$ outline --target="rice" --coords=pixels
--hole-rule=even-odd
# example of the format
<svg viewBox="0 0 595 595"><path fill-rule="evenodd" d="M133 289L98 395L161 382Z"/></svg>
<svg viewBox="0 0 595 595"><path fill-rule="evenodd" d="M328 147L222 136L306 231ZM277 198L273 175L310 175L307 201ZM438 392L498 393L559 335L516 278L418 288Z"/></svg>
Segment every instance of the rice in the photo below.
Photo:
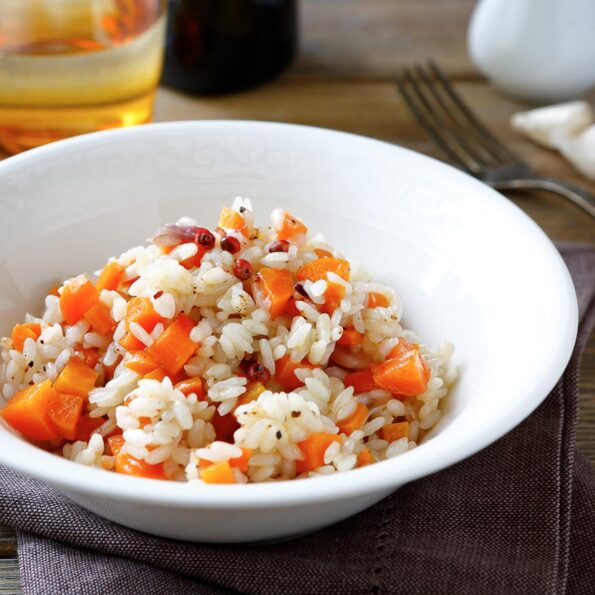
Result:
<svg viewBox="0 0 595 595"><path fill-rule="evenodd" d="M75 376L84 400L77 440L69 440L57 451L59 433L50 427L45 439L29 436L57 454L83 465L175 481L240 483L289 480L349 471L360 466L360 456L366 451L374 462L400 456L415 447L442 418L442 402L458 375L452 363L453 346L446 341L432 349L401 324L403 305L394 289L370 279L359 263L344 260L320 235L309 238L305 224L282 209L273 210L270 226L256 227L250 199L236 198L231 209L224 209L217 230L209 231L187 217L160 229L148 245L133 247L106 264L120 271L118 279L93 297L114 322L104 326L91 316L69 315L60 296L87 282L91 296L93 279L82 276L66 280L56 295L47 295L41 317L26 315L26 328L0 340L0 406L28 387L50 391L69 386L64 378ZM397 359L400 366L414 371L413 384L402 384L389 366ZM283 289L282 297L266 284L272 277ZM234 264L240 259L244 260L238 273ZM55 399L65 398L58 390Z"/></svg>

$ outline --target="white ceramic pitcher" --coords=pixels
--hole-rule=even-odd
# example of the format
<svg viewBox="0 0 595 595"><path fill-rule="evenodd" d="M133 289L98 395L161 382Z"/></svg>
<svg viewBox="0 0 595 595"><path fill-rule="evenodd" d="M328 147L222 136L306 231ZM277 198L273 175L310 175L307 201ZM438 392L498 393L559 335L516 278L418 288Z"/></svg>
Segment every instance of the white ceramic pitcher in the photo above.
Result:
<svg viewBox="0 0 595 595"><path fill-rule="evenodd" d="M472 16L468 38L470 55L478 69L504 91L521 98L543 102L552 102L579 98L595 85L595 0L480 0Z"/></svg>

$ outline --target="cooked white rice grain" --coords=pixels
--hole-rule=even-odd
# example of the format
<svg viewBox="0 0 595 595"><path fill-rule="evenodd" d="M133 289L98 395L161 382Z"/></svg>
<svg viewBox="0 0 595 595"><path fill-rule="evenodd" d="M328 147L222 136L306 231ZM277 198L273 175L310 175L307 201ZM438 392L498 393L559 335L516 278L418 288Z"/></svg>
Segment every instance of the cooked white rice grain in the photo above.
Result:
<svg viewBox="0 0 595 595"><path fill-rule="evenodd" d="M391 458L399 455L405 453L408 449L408 438L405 437L390 443L386 450L386 457Z"/></svg>
<svg viewBox="0 0 595 595"><path fill-rule="evenodd" d="M363 427L364 436L370 436L380 430L386 424L386 420L382 417L377 418L372 420L365 424Z"/></svg>
<svg viewBox="0 0 595 595"><path fill-rule="evenodd" d="M425 418L419 422L419 427L423 430L427 430L433 427L439 420L441 416L441 410L435 410Z"/></svg>

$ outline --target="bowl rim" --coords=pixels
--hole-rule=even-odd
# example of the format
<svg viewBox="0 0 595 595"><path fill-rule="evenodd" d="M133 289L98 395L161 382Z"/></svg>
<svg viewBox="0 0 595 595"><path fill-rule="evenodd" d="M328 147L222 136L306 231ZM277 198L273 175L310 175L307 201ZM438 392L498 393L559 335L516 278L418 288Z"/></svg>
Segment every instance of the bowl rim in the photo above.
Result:
<svg viewBox="0 0 595 595"><path fill-rule="evenodd" d="M172 507L217 509L276 507L344 499L382 491L389 492L407 483L438 471L465 459L491 444L523 421L547 396L561 376L571 356L576 338L578 322L578 307L573 283L562 257L540 227L519 208L487 185L445 163L398 145L356 134L319 127L283 123L243 120L204 120L165 122L91 133L52 143L0 161L0 176L7 175L13 167L42 160L94 144L151 136L155 130L182 131L241 127L255 133L285 129L289 133L333 136L346 142L370 143L394 152L395 157L405 155L430 168L458 177L466 184L476 186L478 199L485 201L522 225L524 232L555 265L555 284L566 310L563 317L552 321L552 335L560 338L552 347L542 372L529 392L491 426L444 440L442 433L402 456L350 471L317 478L313 481L284 481L256 484L237 484L232 486L202 485L199 490L194 484L160 481L129 477L83 466L48 453L19 438L20 447L14 459L0 448L0 463L67 491L141 503L156 503Z"/></svg>

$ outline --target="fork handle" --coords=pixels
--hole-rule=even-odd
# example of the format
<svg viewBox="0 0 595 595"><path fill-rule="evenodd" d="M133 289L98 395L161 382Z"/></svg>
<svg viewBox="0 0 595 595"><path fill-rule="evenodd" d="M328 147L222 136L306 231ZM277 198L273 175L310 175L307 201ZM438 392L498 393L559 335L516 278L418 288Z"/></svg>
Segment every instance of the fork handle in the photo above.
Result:
<svg viewBox="0 0 595 595"><path fill-rule="evenodd" d="M505 181L491 182L490 185L499 190L519 190L542 189L559 195L571 201L595 218L595 196L583 188L573 184L553 178L541 177L525 178Z"/></svg>

